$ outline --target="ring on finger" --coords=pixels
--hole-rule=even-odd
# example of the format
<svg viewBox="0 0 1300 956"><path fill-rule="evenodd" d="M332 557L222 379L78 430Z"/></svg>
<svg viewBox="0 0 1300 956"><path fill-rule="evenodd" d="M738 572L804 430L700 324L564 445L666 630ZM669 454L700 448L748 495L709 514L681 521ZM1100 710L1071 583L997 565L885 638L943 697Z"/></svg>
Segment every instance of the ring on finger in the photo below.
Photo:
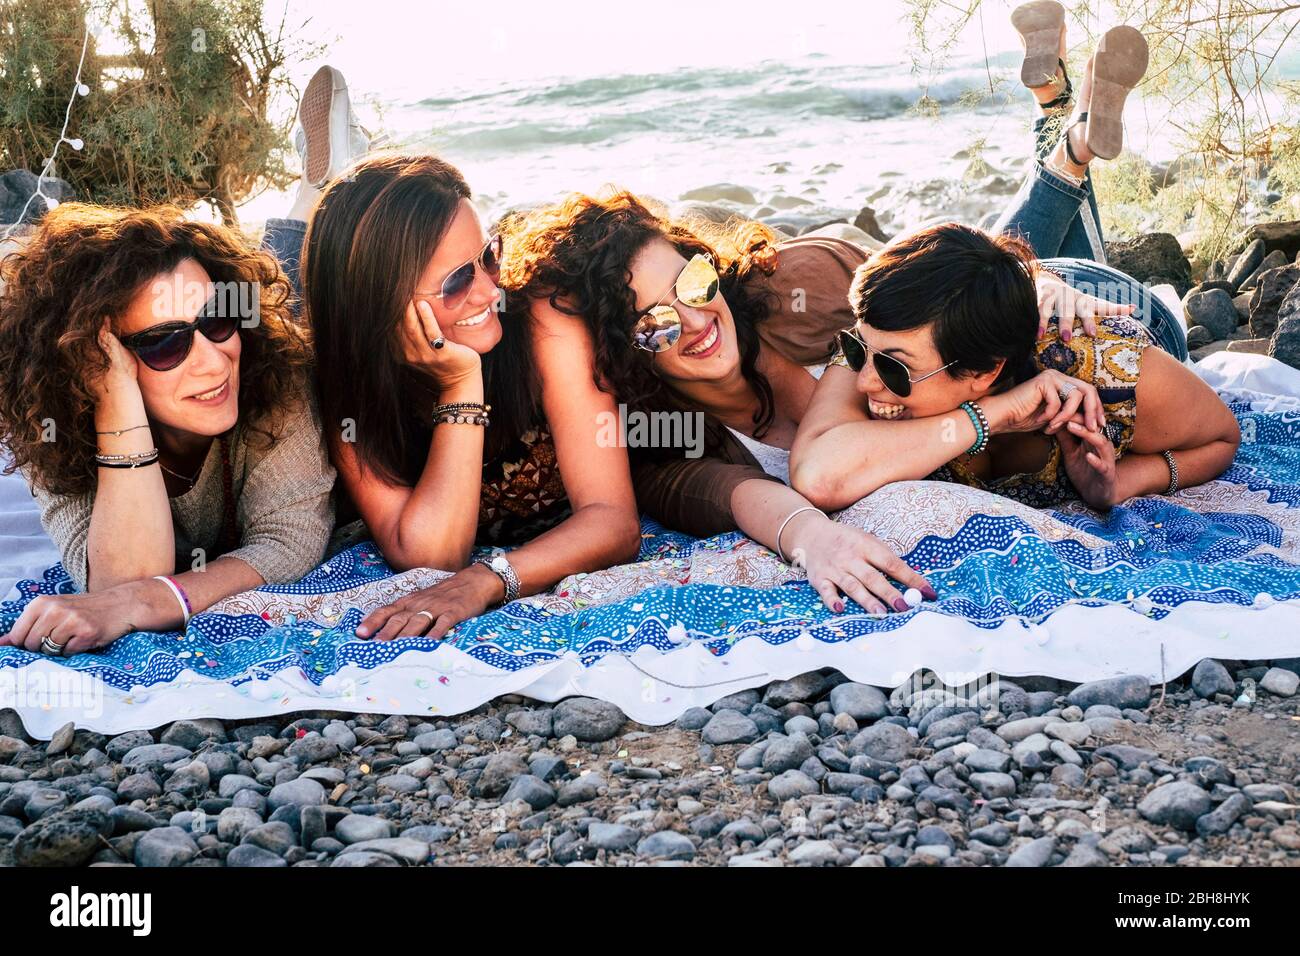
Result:
<svg viewBox="0 0 1300 956"><path fill-rule="evenodd" d="M431 347L436 350L441 350L445 345L445 338L441 336L437 337L438 338L428 340Z"/></svg>
<svg viewBox="0 0 1300 956"><path fill-rule="evenodd" d="M1066 400L1073 392L1077 391L1078 386L1070 382L1064 382L1058 386L1057 393L1062 400Z"/></svg>
<svg viewBox="0 0 1300 956"><path fill-rule="evenodd" d="M41 639L40 646L42 653L51 656L62 656L65 645L57 643L52 639L52 635L48 634Z"/></svg>
<svg viewBox="0 0 1300 956"><path fill-rule="evenodd" d="M414 616L426 616L431 624L435 623L435 617L429 610L421 610L416 612Z"/></svg>

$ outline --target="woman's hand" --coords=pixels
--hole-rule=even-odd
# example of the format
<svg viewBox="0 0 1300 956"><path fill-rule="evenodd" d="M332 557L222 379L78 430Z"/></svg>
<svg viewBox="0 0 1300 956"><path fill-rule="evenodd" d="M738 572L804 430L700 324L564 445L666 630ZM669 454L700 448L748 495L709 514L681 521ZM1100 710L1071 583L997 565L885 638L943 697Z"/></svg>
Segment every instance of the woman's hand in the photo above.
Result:
<svg viewBox="0 0 1300 956"><path fill-rule="evenodd" d="M481 374L481 358L474 350L445 338L434 315L432 307L426 299L418 299L408 303L403 323L401 341L405 361L427 373L443 390L453 387ZM443 348L434 348L434 342L443 340Z"/></svg>
<svg viewBox="0 0 1300 956"><path fill-rule="evenodd" d="M1094 385L1053 370L1044 370L1034 377L1004 392L989 396L978 403L983 407L993 434L1042 431L1050 435L1056 434L1069 420L1081 421L1089 430L1099 431L1105 423L1104 408Z"/></svg>
<svg viewBox="0 0 1300 956"><path fill-rule="evenodd" d="M1052 316L1057 315L1060 338L1067 343L1072 338L1075 319L1079 320L1084 335L1094 336L1097 330L1096 317L1130 316L1136 307L1131 304L1117 304L1079 291L1055 274L1040 268L1035 275L1040 322L1038 333L1039 338L1045 337Z"/></svg>
<svg viewBox="0 0 1300 956"><path fill-rule="evenodd" d="M403 636L427 636L441 640L454 625L485 612L491 605L504 597L505 585L494 572L480 564L475 564L434 585L412 593L387 606L377 609L366 616L356 630L357 637L389 640Z"/></svg>
<svg viewBox="0 0 1300 956"><path fill-rule="evenodd" d="M135 612L148 613L138 602L133 583L86 594L42 595L36 597L27 605L9 633L0 637L0 646L13 646L41 654L41 640L48 636L52 642L63 646L63 656L102 648L137 627L130 620Z"/></svg>
<svg viewBox="0 0 1300 956"><path fill-rule="evenodd" d="M782 547L796 565L805 568L808 581L820 595L827 608L836 613L845 610L840 594L845 593L870 613L886 613L886 605L900 611L906 611L910 607L886 575L920 591L925 598L936 600L937 594L925 578L908 565L876 536L849 525L840 524L819 513L809 511L795 517L784 533L789 547Z"/></svg>
<svg viewBox="0 0 1300 956"><path fill-rule="evenodd" d="M1056 439L1062 450L1063 464L1072 483L1084 501L1093 509L1105 511L1119 503L1118 485L1115 448L1104 432L1087 430L1075 422L1070 422L1063 431L1057 433Z"/></svg>
<svg viewBox="0 0 1300 956"><path fill-rule="evenodd" d="M104 318L98 337L100 347L110 360L108 370L97 374L97 378L90 384L97 401L101 402L108 397L134 393L138 394L138 361L133 353L123 345L117 335L113 333L110 319Z"/></svg>

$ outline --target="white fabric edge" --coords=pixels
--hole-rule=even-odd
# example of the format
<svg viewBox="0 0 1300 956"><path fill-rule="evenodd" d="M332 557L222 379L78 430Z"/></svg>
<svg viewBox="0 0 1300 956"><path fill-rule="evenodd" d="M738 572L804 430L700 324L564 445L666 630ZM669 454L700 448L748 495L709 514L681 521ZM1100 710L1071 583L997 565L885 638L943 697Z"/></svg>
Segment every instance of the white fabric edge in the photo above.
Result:
<svg viewBox="0 0 1300 956"><path fill-rule="evenodd" d="M753 635L740 640L721 658L694 642L663 654L645 646L629 657L613 654L586 668L573 651L556 661L505 672L447 644L370 670L349 665L319 689L296 670L286 668L243 695L226 683L186 670L174 681L133 694L123 693L92 677L44 660L0 671L0 707L15 707L32 737L45 740L66 723L108 734L156 727L185 718L247 719L310 710L425 715L431 720L469 711L504 694L518 694L548 702L579 694L613 702L639 724L667 724L691 707L705 706L728 694L831 666L855 681L892 689L918 671L929 667L948 685L970 683L992 673L1007 677L1045 674L1076 683L1127 674L1144 674L1153 684L1179 676L1204 658L1269 660L1300 655L1300 600L1296 600L1255 608L1187 601L1156 622L1122 606L1067 606L1036 626L1012 618L995 629L982 629L963 619L922 611L897 630L830 645L802 637L774 647Z"/></svg>

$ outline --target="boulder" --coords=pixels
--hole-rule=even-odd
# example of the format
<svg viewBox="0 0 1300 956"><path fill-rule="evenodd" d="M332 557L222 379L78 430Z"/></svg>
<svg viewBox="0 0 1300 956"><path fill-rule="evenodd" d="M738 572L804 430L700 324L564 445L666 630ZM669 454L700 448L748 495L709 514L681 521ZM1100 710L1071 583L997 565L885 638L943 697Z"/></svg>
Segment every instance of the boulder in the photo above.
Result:
<svg viewBox="0 0 1300 956"><path fill-rule="evenodd" d="M1234 289L1240 289L1246 279L1253 275L1266 256L1265 244L1262 240L1258 239L1249 243L1245 249L1238 257L1228 273L1227 280L1233 284Z"/></svg>
<svg viewBox="0 0 1300 956"><path fill-rule="evenodd" d="M1238 315L1231 297L1227 291L1218 288L1189 295L1183 304L1188 326L1205 326L1213 340L1223 339L1235 332L1238 325Z"/></svg>
<svg viewBox="0 0 1300 956"><path fill-rule="evenodd" d="M28 202L36 191L37 175L24 169L8 171L0 176L0 224L11 224L19 222L20 213L24 223L36 223L48 209L39 199ZM75 198L72 187L63 180L51 177L44 180L41 185L42 193L60 202L69 201Z"/></svg>
<svg viewBox="0 0 1300 956"><path fill-rule="evenodd" d="M1296 285L1285 299L1278 313L1278 325L1271 338L1268 354L1294 368L1300 369L1300 285Z"/></svg>
<svg viewBox="0 0 1300 956"><path fill-rule="evenodd" d="M853 222L855 227L882 242L887 242L890 238L880 226L874 208L865 205L858 213Z"/></svg>
<svg viewBox="0 0 1300 956"><path fill-rule="evenodd" d="M1253 337L1270 337L1276 329L1278 321L1278 312L1287 295L1300 281L1300 265L1286 265L1266 271L1260 275L1250 299L1250 330Z"/></svg>
<svg viewBox="0 0 1300 956"><path fill-rule="evenodd" d="M1251 227L1244 236L1246 243L1261 242L1265 252L1280 251L1292 260L1300 254L1300 220L1259 223Z"/></svg>
<svg viewBox="0 0 1300 956"><path fill-rule="evenodd" d="M1106 242L1107 261L1112 267L1126 273L1141 282L1152 284L1162 281L1171 283L1180 297L1185 296L1192 287L1191 266L1177 238L1170 233L1149 233L1130 240Z"/></svg>
<svg viewBox="0 0 1300 956"><path fill-rule="evenodd" d="M1238 291L1253 291L1263 274L1268 271L1290 264L1290 259L1277 250L1267 256L1250 276L1248 276L1241 284Z"/></svg>

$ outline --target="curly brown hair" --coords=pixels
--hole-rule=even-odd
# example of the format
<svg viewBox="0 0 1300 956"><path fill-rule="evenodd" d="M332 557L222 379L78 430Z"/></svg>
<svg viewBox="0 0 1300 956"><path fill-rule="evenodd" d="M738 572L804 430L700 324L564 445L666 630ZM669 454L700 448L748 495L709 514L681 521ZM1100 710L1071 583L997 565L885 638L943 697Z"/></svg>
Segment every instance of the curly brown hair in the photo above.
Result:
<svg viewBox="0 0 1300 956"><path fill-rule="evenodd" d="M266 445L277 441L285 413L307 394L306 377L311 359L309 334L294 323L289 305L292 288L272 255L251 249L241 235L228 227L186 220L180 209L168 206L138 211L68 202L49 212L25 245L0 263L0 441L13 457L5 473L21 468L33 483L56 495L86 494L96 485L93 383L109 369L110 357L98 342L103 316L121 316L144 284L191 258L215 281L259 284L260 322L241 324L239 417ZM57 422L57 441L43 441L44 423Z"/></svg>
<svg viewBox="0 0 1300 956"><path fill-rule="evenodd" d="M756 366L760 345L757 326L774 311L772 297L749 284L758 269L770 270L776 234L765 224L734 218L721 225L696 218L675 217L627 191L618 190L599 197L575 192L560 202L507 216L501 225L506 245L501 282L514 299L546 299L558 312L582 318L595 342L595 378L597 386L634 408L649 410L679 407L665 383L656 376L645 352L632 345L631 330L637 316L630 263L649 241L662 238L688 259L697 254L711 255L719 270L720 289L734 317L743 373L759 397L755 434L761 436L775 416L771 386Z"/></svg>

